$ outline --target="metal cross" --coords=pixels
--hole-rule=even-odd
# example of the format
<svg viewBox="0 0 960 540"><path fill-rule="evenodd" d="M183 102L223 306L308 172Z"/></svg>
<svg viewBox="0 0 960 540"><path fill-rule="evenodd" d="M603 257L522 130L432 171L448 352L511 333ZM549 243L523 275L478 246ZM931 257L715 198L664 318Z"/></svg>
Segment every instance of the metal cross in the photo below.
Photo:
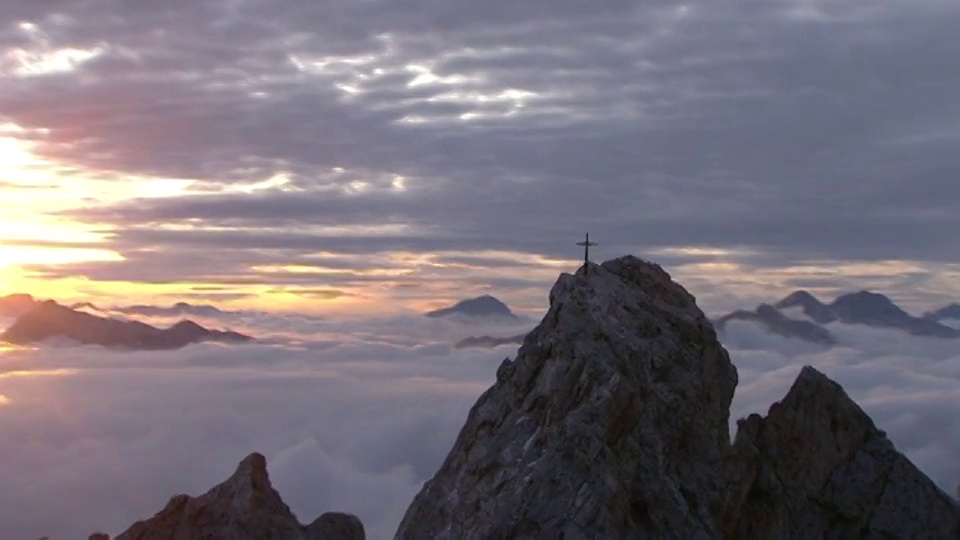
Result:
<svg viewBox="0 0 960 540"><path fill-rule="evenodd" d="M584 246L584 261L585 275L588 275L589 271L589 247L597 245L597 243L590 241L589 237L589 233L586 233L585 241L576 243L579 246Z"/></svg>

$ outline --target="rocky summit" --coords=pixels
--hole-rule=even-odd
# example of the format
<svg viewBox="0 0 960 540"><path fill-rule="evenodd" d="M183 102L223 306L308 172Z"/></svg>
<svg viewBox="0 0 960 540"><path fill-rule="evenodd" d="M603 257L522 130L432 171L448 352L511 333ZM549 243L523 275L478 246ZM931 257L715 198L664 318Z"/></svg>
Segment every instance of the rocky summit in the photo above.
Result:
<svg viewBox="0 0 960 540"><path fill-rule="evenodd" d="M589 274L562 275L550 292L550 307L541 324L526 337L515 361L505 361L498 371L496 384L480 397L442 468L416 497L397 532L397 538L621 538L670 534L679 538L706 538L720 535L716 516L723 502L722 458L729 445L728 410L737 380L736 371L694 298L678 285L660 267L629 257L589 266Z"/></svg>
<svg viewBox="0 0 960 540"><path fill-rule="evenodd" d="M729 444L728 415L738 375L695 299L658 266L629 256L562 275L550 292L550 308L539 326L526 337L515 360L502 363L494 386L480 397L442 467L417 495L395 536L401 539L440 538L954 538L960 536L960 511L954 502L904 457L838 385L811 368L804 369L786 398L772 407L766 419L755 415L741 422L735 444Z"/></svg>
<svg viewBox="0 0 960 540"><path fill-rule="evenodd" d="M172 498L164 509L153 517L136 523L115 540L190 540L213 539L253 540L365 540L364 527L355 516L337 513L324 514L308 526L302 526L271 485L267 472L265 458L255 452L243 460L230 478L200 497L181 495Z"/></svg>
<svg viewBox="0 0 960 540"><path fill-rule="evenodd" d="M813 368L805 367L784 399L773 405L765 419L756 414L738 422L739 431L726 468L728 479L727 499L722 517L727 537L739 538L960 538L960 511L952 500L898 451L861 408L849 398L841 387Z"/></svg>

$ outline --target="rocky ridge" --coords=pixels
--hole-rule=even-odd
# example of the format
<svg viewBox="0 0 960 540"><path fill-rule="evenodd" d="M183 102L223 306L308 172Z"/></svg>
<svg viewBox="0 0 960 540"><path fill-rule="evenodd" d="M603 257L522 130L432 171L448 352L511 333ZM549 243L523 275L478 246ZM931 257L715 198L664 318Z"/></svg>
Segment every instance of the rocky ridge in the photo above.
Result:
<svg viewBox="0 0 960 540"><path fill-rule="evenodd" d="M774 307L763 303L753 312L742 310L736 311L718 319L715 323L717 329L722 332L731 321L746 321L759 323L769 332L788 338L797 338L805 341L827 345L833 345L837 342L833 335L826 329L810 321L797 320L789 318Z"/></svg>
<svg viewBox="0 0 960 540"><path fill-rule="evenodd" d="M161 329L136 321L125 321L101 317L66 307L51 301L37 303L17 319L15 323L0 335L0 341L22 345L60 338L86 345L96 345L133 350L165 350L181 348L191 344L206 342L240 343L250 341L250 337L236 332L209 330L189 320L184 320L166 329Z"/></svg>
<svg viewBox="0 0 960 540"><path fill-rule="evenodd" d="M307 526L301 525L270 483L266 467L266 460L262 455L255 453L245 458L231 477L202 496L196 497L181 495L172 498L163 510L150 519L138 522L116 537L115 540L196 540L217 538L243 540L364 540L365 534L359 519L352 515L337 513L324 514Z"/></svg>
<svg viewBox="0 0 960 540"><path fill-rule="evenodd" d="M772 305L762 304L754 311L738 310L717 319L715 324L722 333L727 323L734 320L748 321L757 323L770 333L826 345L836 344L837 340L830 331L835 323L867 326L876 328L895 329L917 336L943 338L960 338L960 330L940 323L954 313L955 305L918 317L909 314L884 295L867 291L845 294L838 297L829 304L824 304L807 291L800 290L794 292ZM793 318L784 311L799 308L807 320Z"/></svg>
<svg viewBox="0 0 960 540"><path fill-rule="evenodd" d="M396 538L584 538L925 537L952 538L960 536L960 508L904 457L838 385L811 368L805 368L784 400L772 406L766 418L755 415L742 421L734 445L730 444L726 419L738 375L694 299L659 267L629 256L560 277L550 294L550 308L540 325L526 337L515 360L502 363L494 386L480 397L442 467L415 498L397 533Z"/></svg>
<svg viewBox="0 0 960 540"><path fill-rule="evenodd" d="M684 538L717 537L720 532L715 515L722 503L722 457L729 444L728 409L737 380L736 371L694 299L658 267L628 257L589 267L589 274L562 275L550 292L550 308L540 325L526 337L515 361L505 361L498 371L496 384L479 398L444 465L416 497L397 533L398 538L652 537L665 530Z"/></svg>

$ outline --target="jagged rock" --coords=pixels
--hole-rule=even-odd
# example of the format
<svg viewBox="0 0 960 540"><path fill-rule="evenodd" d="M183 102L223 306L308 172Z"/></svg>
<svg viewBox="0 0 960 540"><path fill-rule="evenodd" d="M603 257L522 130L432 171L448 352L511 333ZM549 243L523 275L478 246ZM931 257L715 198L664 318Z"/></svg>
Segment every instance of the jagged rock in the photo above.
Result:
<svg viewBox="0 0 960 540"><path fill-rule="evenodd" d="M811 367L805 367L785 398L772 406L766 419L754 414L739 423L739 430L727 467L729 483L722 519L725 536L729 538L951 538L960 536L960 514L954 502L897 450L860 407L850 399L839 385Z"/></svg>
<svg viewBox="0 0 960 540"><path fill-rule="evenodd" d="M330 512L322 515L318 518L306 528L306 540L365 540L365 530L360 520L355 516L349 514Z"/></svg>
<svg viewBox="0 0 960 540"><path fill-rule="evenodd" d="M728 410L738 376L709 323L690 295L656 265L628 257L589 267L589 275L562 275L550 293L550 308L540 325L527 336L516 360L500 367L496 384L478 400L443 467L416 497L397 532L397 538L617 538L662 536L666 532L678 538L716 537L720 532L714 517L722 502L721 458L729 445Z"/></svg>
<svg viewBox="0 0 960 540"><path fill-rule="evenodd" d="M110 536L108 534L104 533L92 533L88 538L88 540L110 540Z"/></svg>
<svg viewBox="0 0 960 540"><path fill-rule="evenodd" d="M772 407L767 418L754 415L742 421L735 445L730 445L726 418L738 375L694 299L659 267L632 257L624 257L560 278L550 293L550 309L538 327L526 337L515 361L503 360L494 385L478 399L443 466L414 499L396 535L398 539L449 538L953 538L960 534L960 511L954 502L904 457L838 385L811 368L804 369L786 398Z"/></svg>
<svg viewBox="0 0 960 540"><path fill-rule="evenodd" d="M238 540L355 540L364 540L362 524L354 517L350 527L330 527L347 521L338 517L325 520L321 517L309 527L303 527L271 485L266 468L266 459L260 454L254 453L244 459L230 478L199 497L180 495L173 497L163 510L148 520L137 522L114 540L195 540L219 538Z"/></svg>

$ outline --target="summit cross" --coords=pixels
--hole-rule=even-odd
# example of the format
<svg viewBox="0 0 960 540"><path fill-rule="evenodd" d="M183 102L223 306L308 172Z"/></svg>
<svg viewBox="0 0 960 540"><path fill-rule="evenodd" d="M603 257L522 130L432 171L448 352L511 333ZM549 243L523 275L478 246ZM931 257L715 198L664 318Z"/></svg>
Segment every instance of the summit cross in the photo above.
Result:
<svg viewBox="0 0 960 540"><path fill-rule="evenodd" d="M584 247L584 263L585 275L588 275L589 271L589 247L597 245L597 243L590 241L589 237L589 233L586 233L585 241L579 242L576 245Z"/></svg>

